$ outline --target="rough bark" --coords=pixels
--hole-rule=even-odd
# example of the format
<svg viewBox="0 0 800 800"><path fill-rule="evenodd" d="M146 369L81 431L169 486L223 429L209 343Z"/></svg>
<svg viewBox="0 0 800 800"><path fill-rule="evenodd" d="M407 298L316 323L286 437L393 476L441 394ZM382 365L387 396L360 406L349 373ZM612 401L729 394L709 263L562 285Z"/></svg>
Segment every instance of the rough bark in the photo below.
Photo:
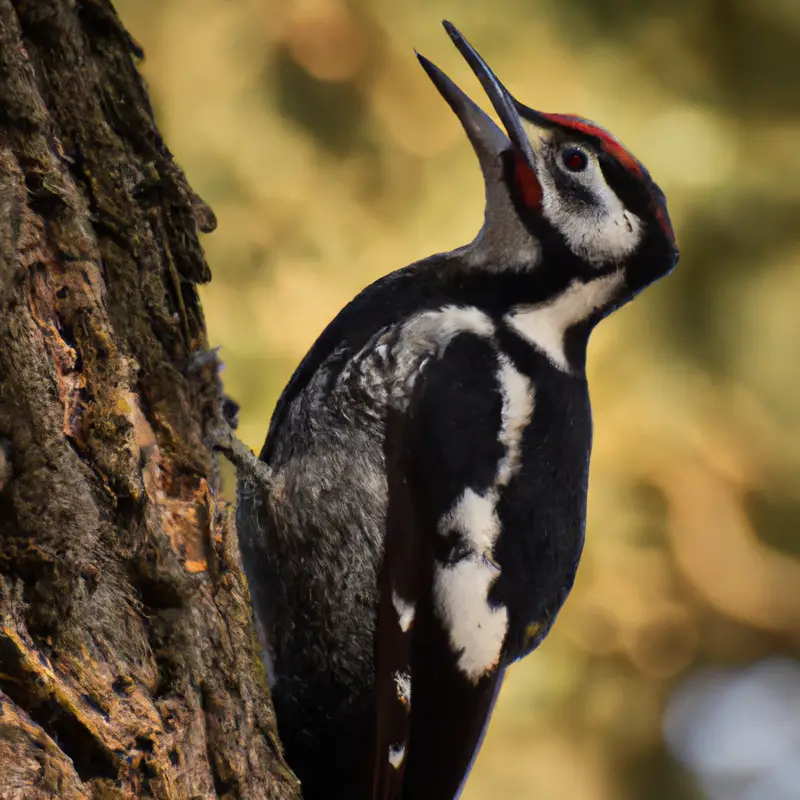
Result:
<svg viewBox="0 0 800 800"><path fill-rule="evenodd" d="M209 434L221 411L217 358L209 351L195 285L210 278L197 235L214 227L213 214L191 190L159 134L134 58L141 55L107 0L0 0L0 798L298 798L297 782L283 763L238 556L231 510L218 496L219 480Z"/></svg>

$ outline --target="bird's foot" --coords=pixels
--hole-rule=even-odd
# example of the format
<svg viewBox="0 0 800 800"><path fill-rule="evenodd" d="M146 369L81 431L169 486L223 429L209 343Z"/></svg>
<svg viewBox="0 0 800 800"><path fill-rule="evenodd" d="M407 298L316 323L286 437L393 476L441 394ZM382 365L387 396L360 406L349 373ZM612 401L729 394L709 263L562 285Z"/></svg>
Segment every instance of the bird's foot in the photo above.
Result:
<svg viewBox="0 0 800 800"><path fill-rule="evenodd" d="M227 421L219 420L209 431L213 449L223 454L237 469L240 479L245 478L247 482L267 487L273 483L273 473L269 466L259 459L253 451L237 437Z"/></svg>

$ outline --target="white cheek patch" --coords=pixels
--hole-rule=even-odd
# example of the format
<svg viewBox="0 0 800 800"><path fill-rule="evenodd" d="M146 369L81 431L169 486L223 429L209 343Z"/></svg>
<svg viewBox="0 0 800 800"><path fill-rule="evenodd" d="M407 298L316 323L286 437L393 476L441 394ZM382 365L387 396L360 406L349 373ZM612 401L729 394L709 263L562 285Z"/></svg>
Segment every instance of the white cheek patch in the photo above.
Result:
<svg viewBox="0 0 800 800"><path fill-rule="evenodd" d="M593 200L591 204L582 204L562 198L552 177L545 169L540 169L538 174L542 188L542 216L557 230L561 233L571 251L580 258L597 267L612 263L619 263L634 251L642 240L642 223L638 217L626 209L616 194L607 184L598 165L591 159L586 172L579 177L584 188L591 193Z"/></svg>

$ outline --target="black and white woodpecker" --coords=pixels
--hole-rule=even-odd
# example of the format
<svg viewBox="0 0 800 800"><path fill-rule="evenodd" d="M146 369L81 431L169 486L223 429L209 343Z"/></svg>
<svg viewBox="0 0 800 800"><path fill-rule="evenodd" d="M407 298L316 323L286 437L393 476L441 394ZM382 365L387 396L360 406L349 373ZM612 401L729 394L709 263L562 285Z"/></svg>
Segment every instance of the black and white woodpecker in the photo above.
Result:
<svg viewBox="0 0 800 800"><path fill-rule="evenodd" d="M481 164L486 190L485 223L471 245L430 257L387 275L363 290L329 324L300 364L277 404L258 464L265 485L256 491L251 477L240 477L238 531L282 740L289 763L303 784L304 800L450 800L458 796L480 744L507 666L536 648L548 633L573 584L584 541L592 421L585 367L588 336L599 321L672 269L679 257L663 194L644 167L611 134L581 117L537 112L515 100L454 25L444 26L482 85L504 127L504 132L437 67L419 55L423 67L461 122Z"/></svg>

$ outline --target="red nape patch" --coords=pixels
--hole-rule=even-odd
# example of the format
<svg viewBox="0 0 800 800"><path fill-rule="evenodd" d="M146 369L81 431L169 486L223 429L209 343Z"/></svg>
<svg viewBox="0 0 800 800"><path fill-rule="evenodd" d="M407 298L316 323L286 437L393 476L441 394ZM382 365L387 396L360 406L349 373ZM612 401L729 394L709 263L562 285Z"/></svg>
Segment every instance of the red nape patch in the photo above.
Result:
<svg viewBox="0 0 800 800"><path fill-rule="evenodd" d="M641 165L635 157L611 134L601 127L585 119L572 115L543 113L542 115L551 121L563 126L594 137L599 140L604 149L624 167L630 171L641 177L643 173Z"/></svg>
<svg viewBox="0 0 800 800"><path fill-rule="evenodd" d="M662 229L668 238L669 239L674 241L675 237L674 231L668 216L662 205L658 203L654 203L655 206L654 211L656 219Z"/></svg>
<svg viewBox="0 0 800 800"><path fill-rule="evenodd" d="M516 156L514 164L514 169L515 179L523 201L526 206L531 209L537 211L541 211L542 201L542 189L537 177L525 159L520 156Z"/></svg>

